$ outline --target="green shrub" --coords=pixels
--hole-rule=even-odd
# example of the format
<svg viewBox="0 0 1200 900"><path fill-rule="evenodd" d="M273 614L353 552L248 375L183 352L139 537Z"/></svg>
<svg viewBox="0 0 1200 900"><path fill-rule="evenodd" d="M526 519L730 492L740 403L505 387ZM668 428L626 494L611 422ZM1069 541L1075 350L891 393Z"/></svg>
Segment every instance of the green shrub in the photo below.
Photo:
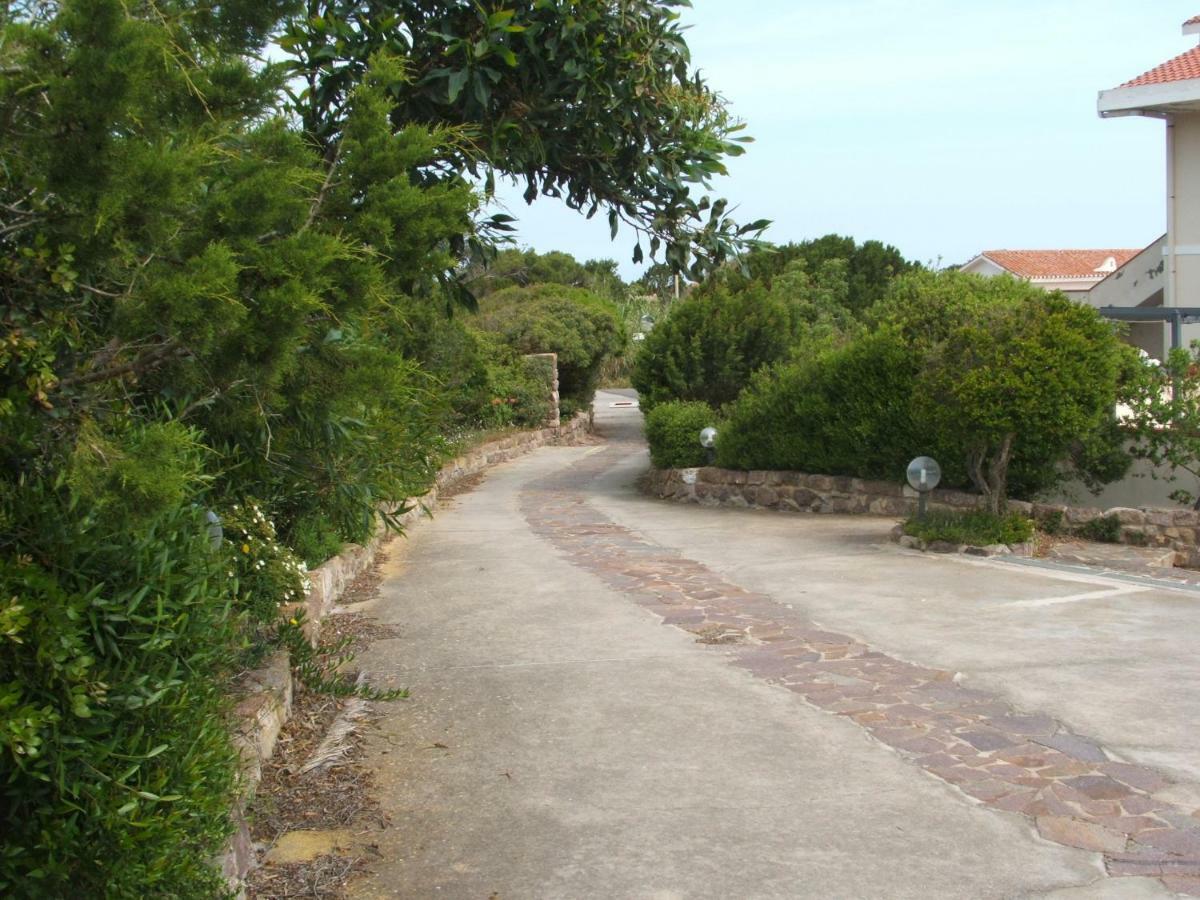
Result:
<svg viewBox="0 0 1200 900"><path fill-rule="evenodd" d="M248 500L227 509L221 517L224 536L232 562L230 572L236 580L235 606L243 618L243 631L252 637L255 650L273 637L278 622L280 605L302 601L311 587L307 574L307 563L294 552L279 542L274 523L256 501Z"/></svg>
<svg viewBox="0 0 1200 900"><path fill-rule="evenodd" d="M217 897L224 887L211 861L228 835L237 759L228 734L228 688L237 643L229 553L211 545L203 510L184 506L128 531L101 509L67 499L54 488L26 486L16 506L12 494L1 496L5 522L28 552L0 557L0 829L6 835L0 858L0 894L15 897Z"/></svg>
<svg viewBox="0 0 1200 900"><path fill-rule="evenodd" d="M557 353L561 410L565 416L591 406L600 370L606 358L620 351L624 343L623 331L614 305L582 289L550 284L543 284L525 288L506 288L481 300L477 326L500 335L511 348L520 354Z"/></svg>
<svg viewBox="0 0 1200 900"><path fill-rule="evenodd" d="M1071 530L1072 534L1090 541L1109 543L1120 543L1121 529L1121 522L1115 513L1095 518L1076 526Z"/></svg>
<svg viewBox="0 0 1200 900"><path fill-rule="evenodd" d="M678 401L658 404L645 417L645 433L650 449L651 462L658 469L704 466L707 462L706 450L699 445L699 433L703 428L716 425L716 415L708 405L698 401L685 402Z"/></svg>
<svg viewBox="0 0 1200 900"><path fill-rule="evenodd" d="M1002 510L1009 492L1028 497L1078 473L1092 487L1120 476L1128 467L1131 458L1120 450L1121 436L1112 416L1134 351L1119 341L1112 327L1095 310L1009 277L986 278L954 272L914 272L895 280L886 299L870 312L872 318L898 330L922 362L912 401L915 417L964 471L995 513Z"/></svg>
<svg viewBox="0 0 1200 900"><path fill-rule="evenodd" d="M858 338L845 347L829 350L811 359L779 365L758 374L729 410L718 451L718 464L733 469L780 469L893 480L901 479L909 460L922 453L932 453L928 438L914 423L909 400L920 362L909 346L893 331L884 330ZM955 475L951 469L945 476L952 483Z"/></svg>
<svg viewBox="0 0 1200 900"><path fill-rule="evenodd" d="M968 544L978 546L997 544L1017 544L1029 540L1033 534L1033 521L1016 513L999 516L985 510L957 511L931 510L922 518L913 517L903 522L903 529L906 534L928 541L943 541L955 544Z"/></svg>
<svg viewBox="0 0 1200 900"><path fill-rule="evenodd" d="M658 322L639 347L631 379L644 410L671 400L702 401L716 408L735 399L757 369L783 358L791 345L792 323L787 305L760 285L736 292L720 289L698 293L673 306L665 321Z"/></svg>
<svg viewBox="0 0 1200 900"><path fill-rule="evenodd" d="M331 522L317 511L296 521L293 525L290 535L290 545L295 554L310 567L316 567L341 552L344 543Z"/></svg>
<svg viewBox="0 0 1200 900"><path fill-rule="evenodd" d="M480 420L485 427L500 427L513 426L525 428L543 427L550 415L553 386L553 367L548 359L515 354L506 347L497 346L495 359L488 368L490 393L489 405L490 415L481 415ZM496 335L486 335L494 339Z"/></svg>
<svg viewBox="0 0 1200 900"><path fill-rule="evenodd" d="M1037 529L1050 536L1062 534L1067 531L1067 526L1065 520L1065 513L1061 510L1051 510L1034 518Z"/></svg>

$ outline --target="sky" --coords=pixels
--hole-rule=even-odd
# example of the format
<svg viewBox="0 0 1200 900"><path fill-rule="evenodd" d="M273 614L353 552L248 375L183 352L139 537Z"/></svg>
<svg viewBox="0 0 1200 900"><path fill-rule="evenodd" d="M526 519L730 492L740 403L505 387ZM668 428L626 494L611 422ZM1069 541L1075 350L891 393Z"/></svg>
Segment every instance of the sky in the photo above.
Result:
<svg viewBox="0 0 1200 900"><path fill-rule="evenodd" d="M1096 113L1097 91L1112 88L1196 45L1197 37L1181 35L1180 23L1200 12L1200 0L984 0L697 0L683 16L694 63L756 138L745 156L730 161L730 175L713 185L715 194L729 198L739 220L772 219L766 238L780 244L835 232L896 245L908 258L935 264L963 263L985 249L1145 247L1165 231L1164 128L1162 121L1137 117L1101 120ZM564 250L580 258L616 258L624 278L635 279L645 267L631 264L632 233L611 241L604 215L589 221L547 197L526 207L517 188L500 190L505 209L519 218L519 242L540 251Z"/></svg>

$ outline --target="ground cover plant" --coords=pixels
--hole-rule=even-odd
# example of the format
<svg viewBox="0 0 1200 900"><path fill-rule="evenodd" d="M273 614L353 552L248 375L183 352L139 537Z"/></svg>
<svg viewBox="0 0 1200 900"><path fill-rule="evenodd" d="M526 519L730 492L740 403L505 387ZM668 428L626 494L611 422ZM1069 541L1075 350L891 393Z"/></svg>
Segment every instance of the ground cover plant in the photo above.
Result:
<svg viewBox="0 0 1200 900"><path fill-rule="evenodd" d="M923 517L910 517L902 525L904 533L928 542L939 541L957 545L985 546L1001 544L1008 545L1022 543L1032 538L1034 531L1033 522L1026 517L1016 513L999 515L983 509L962 511L946 510L930 510Z"/></svg>

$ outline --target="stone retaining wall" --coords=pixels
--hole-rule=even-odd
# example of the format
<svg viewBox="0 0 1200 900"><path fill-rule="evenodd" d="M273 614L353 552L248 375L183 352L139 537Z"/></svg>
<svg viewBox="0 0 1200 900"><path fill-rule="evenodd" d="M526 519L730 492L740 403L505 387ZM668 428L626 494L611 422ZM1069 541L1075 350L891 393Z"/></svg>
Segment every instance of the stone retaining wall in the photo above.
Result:
<svg viewBox="0 0 1200 900"><path fill-rule="evenodd" d="M236 891L255 861L253 845L243 813L260 780L264 763L272 756L277 738L291 713L294 686L287 653L283 650L273 655L264 667L244 675L239 684L244 694L235 709L234 742L242 757L242 800L232 814L237 830L217 865ZM573 445L591 430L591 413L581 412L565 425L520 433L481 445L443 465L428 493L405 502L409 510L398 518L406 530L428 517L441 492L497 463L508 461L545 445ZM330 613L346 587L371 566L386 532L381 527L366 545L348 544L341 553L310 572L311 588L305 600L292 607L305 611L307 635L316 644L322 620Z"/></svg>
<svg viewBox="0 0 1200 900"><path fill-rule="evenodd" d="M816 475L787 471L738 471L706 467L685 469L651 470L642 481L643 490L655 497L682 502L815 513L866 514L905 518L917 512L917 493L905 485L840 476ZM1010 501L1009 508L1043 521L1057 513L1067 528L1074 528L1113 514L1120 522L1120 542L1133 545L1170 548L1175 551L1176 565L1200 567L1200 550L1197 545L1200 528L1200 512L1183 509L1096 508ZM972 509L980 506L981 496L967 492L937 489L930 494L930 509Z"/></svg>

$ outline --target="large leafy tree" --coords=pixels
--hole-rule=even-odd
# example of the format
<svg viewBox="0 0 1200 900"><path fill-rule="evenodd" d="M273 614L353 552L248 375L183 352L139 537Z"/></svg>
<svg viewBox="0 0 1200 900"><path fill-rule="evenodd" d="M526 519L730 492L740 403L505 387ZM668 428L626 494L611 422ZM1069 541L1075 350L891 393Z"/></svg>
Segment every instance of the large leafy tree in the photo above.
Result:
<svg viewBox="0 0 1200 900"><path fill-rule="evenodd" d="M970 298L964 307L969 313L944 325L944 335L928 344L912 398L916 418L929 428L939 446L958 451L972 485L982 493L992 513L1003 512L1009 492L1010 469L1020 466L1024 480L1042 488L1062 477L1062 463L1073 459L1081 468L1111 467L1114 454L1099 452L1116 439L1114 412L1132 350L1119 342L1111 326L1092 309L1072 302L1060 293L1051 294L1007 278L991 293L992 304L973 303L970 294L986 283L975 277L948 273L940 277ZM1100 480L1109 480L1128 467L1129 457L1123 455L1123 464Z"/></svg>
<svg viewBox="0 0 1200 900"><path fill-rule="evenodd" d="M726 173L725 159L743 153L742 124L732 118L722 98L693 70L677 12L688 0L436 0L308 0L302 13L290 18L279 44L293 55L292 69L304 86L295 97L296 109L309 135L322 147L328 166L338 159L349 98L374 55L385 51L405 60L408 74L390 85L394 123L419 122L459 129L465 139L425 171L429 179L468 173L481 177L489 194L498 176L521 180L528 203L540 195L556 197L590 217L603 209L615 236L623 221L638 233L633 260L660 253L675 270L690 269L695 276L727 259L767 224L761 221L739 226L727 215L728 202L703 195L712 177ZM507 217L491 220L491 226L507 228Z"/></svg>

